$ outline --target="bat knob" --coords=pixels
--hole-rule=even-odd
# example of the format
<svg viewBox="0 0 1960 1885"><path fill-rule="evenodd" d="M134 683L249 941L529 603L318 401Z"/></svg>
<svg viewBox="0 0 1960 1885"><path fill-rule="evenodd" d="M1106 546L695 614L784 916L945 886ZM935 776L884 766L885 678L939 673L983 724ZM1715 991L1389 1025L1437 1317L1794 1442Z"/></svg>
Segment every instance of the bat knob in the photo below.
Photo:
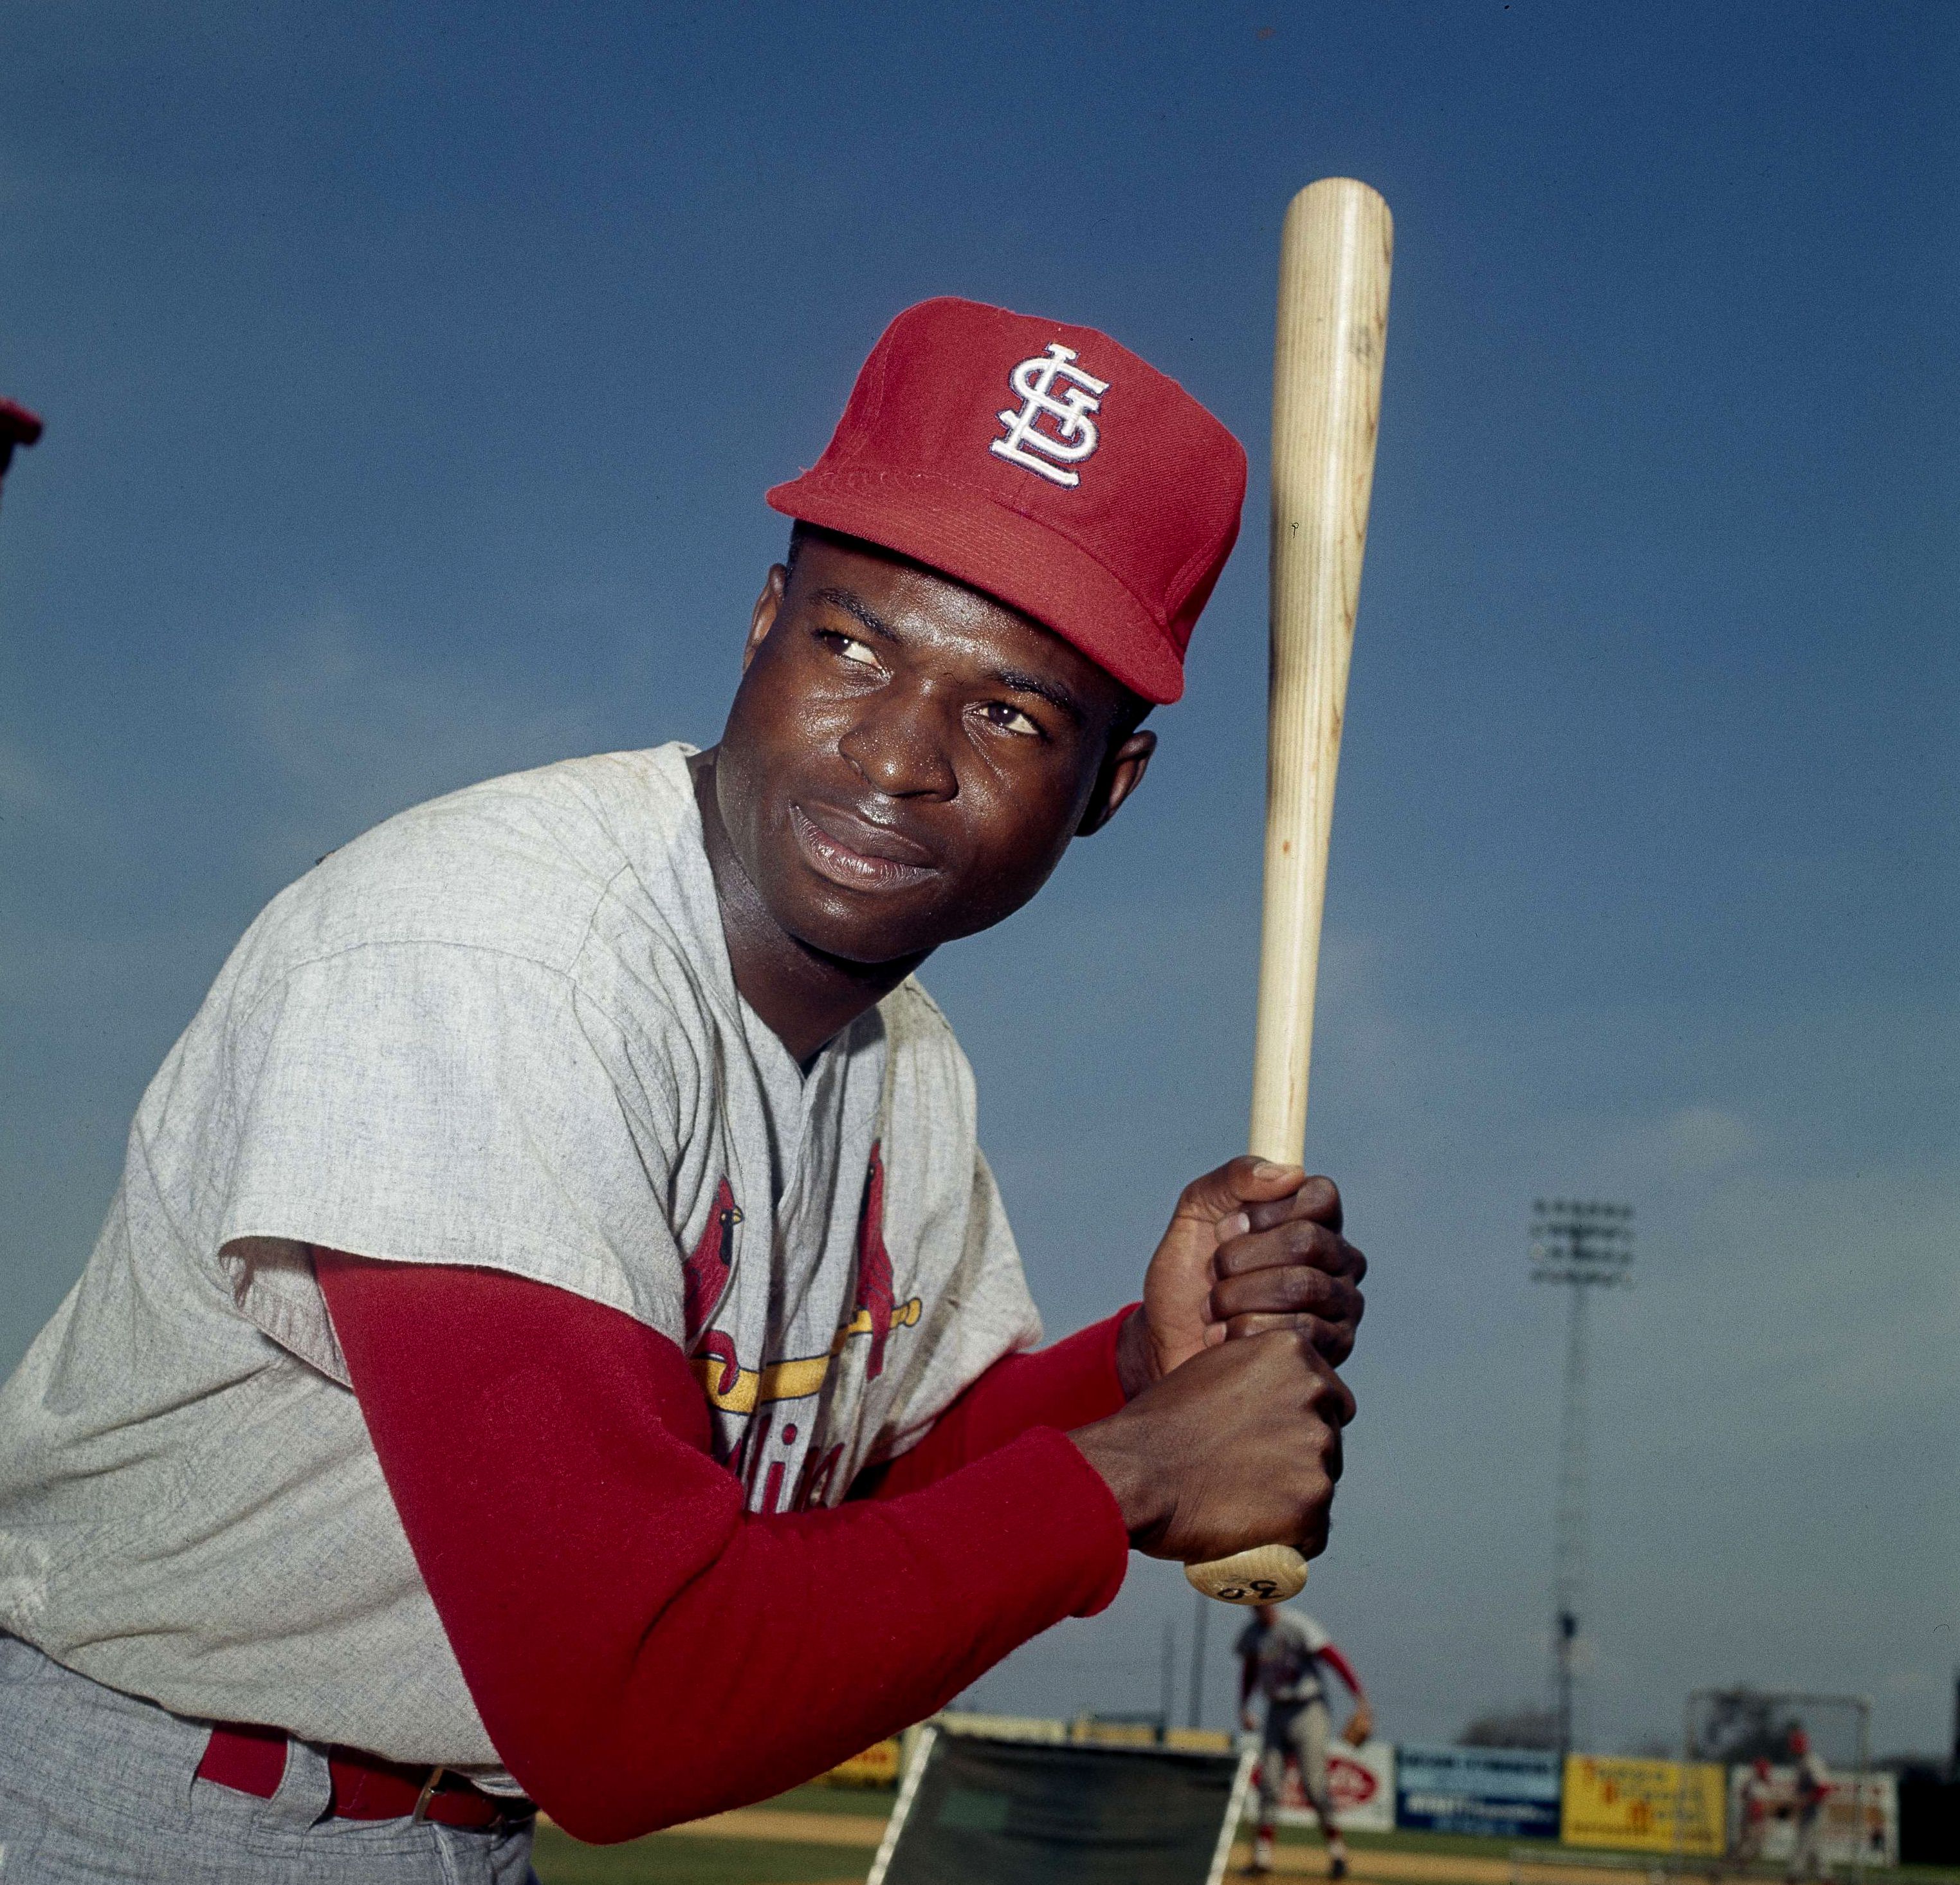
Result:
<svg viewBox="0 0 1960 1885"><path fill-rule="evenodd" d="M1303 1588L1308 1577L1308 1563L1298 1551L1289 1546L1276 1544L1250 1549L1215 1561L1186 1565L1186 1579L1201 1594L1223 1602L1246 1606L1281 1603L1290 1600Z"/></svg>

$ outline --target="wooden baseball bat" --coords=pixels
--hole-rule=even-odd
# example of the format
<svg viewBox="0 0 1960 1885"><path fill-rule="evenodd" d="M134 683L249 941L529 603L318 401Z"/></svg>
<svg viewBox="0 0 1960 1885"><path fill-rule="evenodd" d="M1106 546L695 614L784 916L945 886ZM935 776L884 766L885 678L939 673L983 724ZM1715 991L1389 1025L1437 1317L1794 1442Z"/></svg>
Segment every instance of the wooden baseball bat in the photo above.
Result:
<svg viewBox="0 0 1960 1885"><path fill-rule="evenodd" d="M1288 206L1282 235L1275 352L1272 435L1268 760L1263 922L1249 1151L1284 1164L1303 1161L1316 984L1337 766L1375 459L1392 247L1392 220L1383 198L1364 183L1332 177L1303 189ZM1185 1568L1189 1581L1205 1594L1241 1605L1286 1600L1304 1586L1307 1563L1290 1545L1268 1545Z"/></svg>

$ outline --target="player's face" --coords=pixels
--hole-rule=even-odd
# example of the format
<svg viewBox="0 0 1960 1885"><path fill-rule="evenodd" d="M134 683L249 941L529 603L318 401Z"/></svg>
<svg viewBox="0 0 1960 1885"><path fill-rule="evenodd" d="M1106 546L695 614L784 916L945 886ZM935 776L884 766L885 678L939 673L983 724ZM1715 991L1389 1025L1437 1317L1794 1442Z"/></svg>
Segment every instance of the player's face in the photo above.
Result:
<svg viewBox="0 0 1960 1885"><path fill-rule="evenodd" d="M715 797L735 853L778 925L807 945L859 963L890 963L998 922L1025 903L1048 878L1072 836L1103 823L1141 778L1155 738L1143 731L1112 742L1128 696L1119 683L1065 642L1008 607L950 578L851 541L813 537L802 545L793 577L773 568L755 610L742 680L715 761Z"/></svg>

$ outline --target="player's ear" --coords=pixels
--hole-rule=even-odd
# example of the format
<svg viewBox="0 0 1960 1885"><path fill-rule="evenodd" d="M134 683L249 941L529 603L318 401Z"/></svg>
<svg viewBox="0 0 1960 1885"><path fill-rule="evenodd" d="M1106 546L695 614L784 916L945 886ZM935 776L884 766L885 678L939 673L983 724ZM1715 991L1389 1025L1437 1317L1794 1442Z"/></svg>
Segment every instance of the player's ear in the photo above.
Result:
<svg viewBox="0 0 1960 1885"><path fill-rule="evenodd" d="M1155 731L1139 728L1113 747L1106 756L1077 830L1077 836L1090 836L1105 826L1142 781L1157 743Z"/></svg>
<svg viewBox="0 0 1960 1885"><path fill-rule="evenodd" d="M741 666L744 673L773 626L786 593L789 573L785 565L778 564L772 565L752 610L751 620L743 653Z"/></svg>

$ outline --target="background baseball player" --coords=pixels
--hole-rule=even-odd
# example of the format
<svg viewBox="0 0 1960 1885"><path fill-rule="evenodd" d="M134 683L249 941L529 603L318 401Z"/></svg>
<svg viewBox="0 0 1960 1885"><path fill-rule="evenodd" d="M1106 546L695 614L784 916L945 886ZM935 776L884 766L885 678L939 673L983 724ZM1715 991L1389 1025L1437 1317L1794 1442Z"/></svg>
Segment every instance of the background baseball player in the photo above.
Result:
<svg viewBox="0 0 1960 1885"><path fill-rule="evenodd" d="M1752 1761L1742 1782L1739 1793L1739 1817L1732 1857L1738 1871L1747 1874L1761 1856L1771 1821L1776 1790L1768 1759L1759 1756Z"/></svg>
<svg viewBox="0 0 1960 1885"><path fill-rule="evenodd" d="M1373 1715L1357 1673L1319 1624L1301 1610L1268 1604L1258 1606L1234 1645L1241 1664L1240 1702L1242 1724L1249 1731L1259 1727L1251 1703L1255 1692L1265 1699L1265 1713L1260 1757L1259 1813L1252 1863L1255 1872L1271 1869L1276 1813L1288 1761L1297 1763L1304 1795L1319 1820L1328 1850L1330 1876L1338 1880L1347 1874L1347 1850L1336 1823L1327 1766L1330 1722L1323 1665L1338 1676L1352 1692L1355 1706L1342 1734L1351 1744L1359 1746L1373 1732Z"/></svg>
<svg viewBox="0 0 1960 1885"><path fill-rule="evenodd" d="M1827 1766L1812 1746L1806 1730L1797 1727L1790 1731L1788 1746L1796 1769L1794 1791L1795 1842L1786 1877L1793 1883L1800 1878L1821 1878L1826 1871L1822 1850L1824 1808L1833 1788Z"/></svg>
<svg viewBox="0 0 1960 1885"><path fill-rule="evenodd" d="M40 417L14 401L0 397L0 482L3 482L16 448L34 445L43 435L43 425Z"/></svg>
<svg viewBox="0 0 1960 1885"><path fill-rule="evenodd" d="M1156 741L1142 718L1181 692L1185 645L1237 532L1246 460L1230 435L1175 383L1096 331L945 300L902 314L867 361L829 450L768 501L797 521L788 556L762 582L720 743L573 759L411 809L326 858L255 921L140 1103L121 1186L87 1270L0 1395L0 1829L10 1877L278 1881L520 1880L536 1802L581 1837L616 1840L775 1793L935 1710L1032 1635L1113 1599L1132 1547L1187 1562L1277 1539L1321 1549L1351 1398L1332 1370L1352 1346L1362 1269L1331 1183L1241 1157L1186 1186L1134 1305L1046 1349L977 1129L971 1071L914 971L937 946L1008 915L1141 784Z"/></svg>

